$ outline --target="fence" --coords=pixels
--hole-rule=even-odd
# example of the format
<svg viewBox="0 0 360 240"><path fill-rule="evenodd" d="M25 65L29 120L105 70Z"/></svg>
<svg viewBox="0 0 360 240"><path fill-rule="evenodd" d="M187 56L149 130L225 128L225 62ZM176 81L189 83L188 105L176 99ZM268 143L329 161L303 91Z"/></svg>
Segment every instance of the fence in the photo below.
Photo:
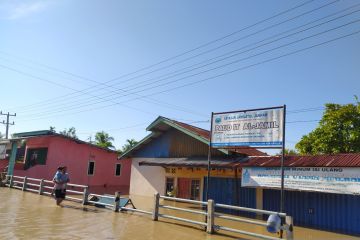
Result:
<svg viewBox="0 0 360 240"><path fill-rule="evenodd" d="M263 239L269 239L273 240L282 238L282 235L280 238L241 230L232 228L223 225L216 225L215 223L216 219L221 219L238 222L267 227L267 223L235 216L231 216L216 212L215 209L221 208L267 215L275 214L284 219L283 220L280 230L286 232L286 239L293 239L293 221L291 216L288 216L284 213L242 207L215 203L212 199L206 202L165 196L160 196L158 193L154 194L153 211L147 211L134 208L130 208L120 205L121 200L120 193L116 192L114 196L100 195L88 192L88 186L75 184L67 184L67 186L78 189L82 189L82 191L72 190L67 190L67 192L77 195L81 195L83 198L79 198L66 196L66 199L72 201L81 202L83 205L88 204L92 204L101 205L105 207L110 208L114 211L118 212L120 210L140 213L142 214L151 215L152 220L158 221L159 217L162 218L193 224L204 227L207 233L211 234L218 230L226 231L246 235ZM7 176L7 181L6 186L24 191L30 191L40 194L51 195L53 187L49 185L54 183L51 181L40 179L16 176ZM160 213L160 208L164 209L189 213L204 216L203 221L198 221L190 219L182 218L167 214ZM201 210L196 210L162 204L160 204L160 199L168 201L196 204L197 206L201 206ZM91 200L94 197L109 199L109 203ZM45 190L51 190L50 192Z"/></svg>
<svg viewBox="0 0 360 240"><path fill-rule="evenodd" d="M41 195L53 195L53 182L48 180L25 177L9 175L7 175L7 182L9 182L4 185L11 188L15 188L24 191L28 191L37 193ZM67 193L71 193L71 195L81 195L81 198L66 196L65 200L69 200L83 203L84 205L87 201L88 197L88 186L68 183L66 185L72 189L67 189ZM75 189L82 189L80 191Z"/></svg>

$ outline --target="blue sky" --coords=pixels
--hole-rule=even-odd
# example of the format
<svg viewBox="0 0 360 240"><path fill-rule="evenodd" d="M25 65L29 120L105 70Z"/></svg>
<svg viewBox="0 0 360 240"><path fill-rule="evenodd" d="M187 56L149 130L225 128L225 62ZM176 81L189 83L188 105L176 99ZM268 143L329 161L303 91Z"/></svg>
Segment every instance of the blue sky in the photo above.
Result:
<svg viewBox="0 0 360 240"><path fill-rule="evenodd" d="M75 126L80 138L85 139L103 129L114 137L116 147L121 147L128 138L139 140L147 134L145 128L159 115L190 123L208 129L211 111L217 112L274 106L286 104L289 112L287 116L287 147L292 148L301 137L315 128L322 115L321 107L327 102L348 103L355 101L353 95L360 93L360 34L356 34L304 51L261 64L261 62L349 34L360 30L360 6L357 0L284 1L237 0L229 1L182 0L168 1L163 0L145 1L81 1L15 1L0 1L0 65L1 97L0 110L16 112L15 125L10 128L10 133L44 129L54 126L59 130ZM246 27L296 6L307 3L293 10L241 31ZM230 52L239 54L208 65L210 60ZM310 108L317 110L296 113L290 111ZM189 51L217 39L222 39L195 50ZM1 126L0 132L5 133L5 126ZM290 35L301 30L305 31Z"/></svg>

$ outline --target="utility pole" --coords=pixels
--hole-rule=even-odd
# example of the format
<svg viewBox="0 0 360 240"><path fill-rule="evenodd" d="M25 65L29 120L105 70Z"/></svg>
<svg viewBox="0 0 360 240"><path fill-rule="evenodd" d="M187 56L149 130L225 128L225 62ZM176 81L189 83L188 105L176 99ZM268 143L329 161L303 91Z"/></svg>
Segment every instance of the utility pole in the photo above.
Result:
<svg viewBox="0 0 360 240"><path fill-rule="evenodd" d="M7 113L6 114L1 111L0 110L0 115L6 115L7 117L6 123L4 119L3 122L0 122L1 123L6 125L6 139L8 139L9 125L14 125L14 120L11 124L9 121L10 116L11 117L15 117L16 116L16 112L15 114L10 114L9 112Z"/></svg>

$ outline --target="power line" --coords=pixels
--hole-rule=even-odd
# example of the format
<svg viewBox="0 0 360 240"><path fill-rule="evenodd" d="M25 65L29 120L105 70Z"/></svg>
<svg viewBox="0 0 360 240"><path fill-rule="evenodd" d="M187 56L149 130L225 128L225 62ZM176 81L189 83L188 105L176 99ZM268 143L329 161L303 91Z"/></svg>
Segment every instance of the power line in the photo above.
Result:
<svg viewBox="0 0 360 240"><path fill-rule="evenodd" d="M119 79L139 72L145 70L149 69L153 67L180 57L185 55L208 46L212 44L220 41L251 28L282 15L283 15L296 9L304 6L314 1L315 0L309 0L281 12L262 20L240 29L229 34L211 41L189 50L182 53L169 58L163 60L156 63L127 74L123 75L122 75L111 80L109 81L111 82ZM337 0L334 2L338 1L340 0Z"/></svg>
<svg viewBox="0 0 360 240"><path fill-rule="evenodd" d="M298 15L294 17L292 17L280 22L261 29L257 31L226 43L216 47L197 54L195 55L171 64L154 70L153 71L136 76L121 82L122 83L127 82L134 79L162 70L169 68L173 66L187 61L206 54L222 48L232 44L239 41L255 35L286 23L298 18L314 12L323 8L331 5L339 1L340 0L336 0L331 2L314 9L311 10Z"/></svg>
<svg viewBox="0 0 360 240"><path fill-rule="evenodd" d="M245 60L265 54L281 48L289 46L303 41L338 29L356 23L360 21L360 19L357 19L346 23L314 34L297 40L289 43L284 44L268 50L236 60L213 68L209 69L193 74L177 79L151 87L149 87L132 93L137 93L142 92L167 85L192 77L205 73L235 64ZM86 101L83 105L75 106L71 108L68 107L64 108L58 108L58 109L45 112L42 115L50 114L54 112L58 112L63 110L67 111L68 110L76 109L95 104L90 100L87 104ZM118 96L114 98L106 98L102 101L96 102L96 104L106 102L110 100L114 100L119 98ZM139 99L141 98L136 98L132 99L122 102L123 103ZM123 97L134 94L126 94L119 97ZM192 83L191 83L185 85L193 85ZM195 81L196 84L200 81ZM228 74L226 71L224 75ZM210 77L211 80L214 77ZM151 94L145 96L151 96ZM26 116L32 116L31 114ZM235 71L230 71L231 73ZM222 76L224 74L219 74Z"/></svg>
<svg viewBox="0 0 360 240"><path fill-rule="evenodd" d="M75 89L62 84L59 84L53 81L30 74L23 71L0 64L0 67L16 72L23 75L53 84L57 86L58 86L72 90L76 92L81 92L84 90L77 90ZM148 102L153 104L167 107L173 109L193 114L201 116L205 116L201 114L196 112L176 105L174 105L154 99L150 98L147 99L142 99L142 101ZM92 96L92 98L99 99L103 99L95 95L88 94ZM98 84L102 84L100 82L86 78L83 78L89 80L87 81L97 82ZM34 111L30 108L25 111L21 111L23 112L30 111ZM89 92L83 92L82 94L84 95ZM110 91L113 92L117 93L116 91L112 90ZM143 110L136 109L135 110L141 111ZM142 95L136 94L140 97ZM124 106L130 108L132 108L129 106ZM116 89L121 90L120 88L116 88ZM53 102L49 102L50 104ZM67 100L66 98L65 101Z"/></svg>
<svg viewBox="0 0 360 240"><path fill-rule="evenodd" d="M360 10L357 10L350 13L341 16L330 20L310 27L291 34L281 37L276 39L257 46L235 54L233 54L227 57L221 58L215 61L192 69L181 73L180 74L172 75L172 77L175 76L189 72L219 62L239 55L259 48L270 44L278 41L298 34L309 30L323 25L328 23L353 14L359 12ZM157 82L168 79L169 78L165 78L157 80L153 78L149 80L138 83L143 85L141 86L143 87L144 86L151 85ZM233 52L237 51L254 44L250 44L246 46L232 51L230 52ZM141 84L144 83L149 81L151 83L145 84ZM132 88L128 91L130 91L137 88L135 87L136 88ZM306 24L298 28L300 28L304 26L308 24ZM222 55L228 55L228 53L224 54ZM132 85L134 86L139 85L137 84ZM319 20L316 20L312 22L315 22ZM283 34L278 34L281 35ZM217 58L219 57L214 57ZM157 81L152 81L155 80Z"/></svg>
<svg viewBox="0 0 360 240"><path fill-rule="evenodd" d="M321 120L298 120L296 121L290 121L286 122L287 124L300 123L305 123L314 122L318 122Z"/></svg>
<svg viewBox="0 0 360 240"><path fill-rule="evenodd" d="M235 72L241 71L260 65L280 59L289 56L302 52L309 50L313 48L317 47L349 37L360 33L360 29L351 33L340 36L335 38L312 45L308 47L303 48L284 54L271 58L252 64L226 72L210 77L209 77L189 83L185 84L172 88L171 88L153 93L146 96L151 96L166 92L172 91L181 88L196 84L214 79L220 77L225 76L231 74ZM112 104L104 106L107 107L111 106L114 104ZM36 120L40 118L34 118L36 119L30 119L32 120ZM95 109L89 109L91 110L89 111L93 110ZM103 105L102 108L104 107Z"/></svg>
<svg viewBox="0 0 360 240"><path fill-rule="evenodd" d="M250 49L232 55L198 67L192 69L181 73L180 74L176 74L166 78L160 79L153 81L149 84L143 84L142 87L156 83L170 78L179 75L213 64L227 59L236 56L250 51L258 48L264 46L300 33L328 23L350 15L360 11L359 9L355 11L351 12L327 21L296 32L276 39L262 44ZM311 24L342 12L360 5L359 3L355 5L347 8L337 12L318 19L305 24L299 27L293 28L287 31L272 36L265 39L270 39L283 34L303 27L307 25ZM120 95L120 97L135 94L130 91L137 88L133 88L129 90L120 89L123 92L128 92L128 94ZM251 45L255 45L259 43L265 41L263 40L232 51L230 52L234 52L249 46ZM215 68L216 69L227 66L234 63L229 63L231 64L226 64L219 67ZM84 101L82 100L73 102L72 105L75 103L80 103ZM108 95L107 97L118 95L117 91L115 94ZM152 88L148 88L141 91L136 92L141 92ZM191 77L195 75L191 75L184 78ZM97 97L90 97L89 100ZM220 55L223 56L228 54L228 53ZM277 48L285 47L283 45ZM251 56L245 59L250 58L255 56ZM157 79L155 78L149 80L153 80ZM235 63L239 62L239 61L235 61ZM216 57L212 59L219 58ZM210 69L210 71L215 69ZM157 87L163 85L158 85ZM269 50L273 51L274 49ZM244 60L243 58L240 61ZM207 60L202 62L209 61ZM304 39L300 39L300 41ZM198 65L198 63L194 65ZM176 71L177 72L180 70ZM194 74L197 75L199 74ZM145 82L147 81L142 81Z"/></svg>
<svg viewBox="0 0 360 240"><path fill-rule="evenodd" d="M124 127L112 129L107 129L102 131L108 132L121 131L119 130L131 129L141 126L148 124L147 122L145 122L137 124ZM81 135L84 134L92 134L97 132L99 131L93 131L89 132L82 132L76 133Z"/></svg>
<svg viewBox="0 0 360 240"><path fill-rule="evenodd" d="M115 78L104 83L105 84L119 79L139 72L153 67L177 58L185 55L189 53L205 47L222 40L248 29L258 25L262 23L277 17L292 11L296 9L304 6L314 1L315 0L310 0L283 11L272 16L257 22L234 32L217 39L208 42L197 47L180 54L177 55L166 59L159 62L130 73ZM65 97L71 95L75 94L74 93L70 93L70 94L63 95L57 98L63 99ZM39 102L40 103L46 103L50 101L48 100L53 100L53 98L45 101ZM82 90L85 90L93 88L98 86L100 85L95 85L95 86L84 89ZM332 4L338 1L338 0L334 1L329 4ZM78 75L74 74L71 75L79 77ZM65 71L61 71L65 73L67 72Z"/></svg>

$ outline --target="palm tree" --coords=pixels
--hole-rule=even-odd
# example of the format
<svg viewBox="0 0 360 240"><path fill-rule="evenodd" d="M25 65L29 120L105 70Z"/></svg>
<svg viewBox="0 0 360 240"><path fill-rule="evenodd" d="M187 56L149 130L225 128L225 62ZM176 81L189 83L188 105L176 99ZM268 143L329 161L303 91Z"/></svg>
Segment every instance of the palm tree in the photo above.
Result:
<svg viewBox="0 0 360 240"><path fill-rule="evenodd" d="M134 146L138 143L135 139L127 139L125 144L122 148L122 152L125 152Z"/></svg>
<svg viewBox="0 0 360 240"><path fill-rule="evenodd" d="M63 131L61 131L58 133L75 139L78 139L77 134L76 136L76 131L75 127L71 127L68 129L65 128ZM55 128L50 127L50 131L55 130Z"/></svg>
<svg viewBox="0 0 360 240"><path fill-rule="evenodd" d="M109 135L109 134L103 131L99 132L97 132L95 136L95 144L98 146L105 148L113 148L114 150L114 147L112 143L113 140L114 142L114 138L110 136Z"/></svg>

